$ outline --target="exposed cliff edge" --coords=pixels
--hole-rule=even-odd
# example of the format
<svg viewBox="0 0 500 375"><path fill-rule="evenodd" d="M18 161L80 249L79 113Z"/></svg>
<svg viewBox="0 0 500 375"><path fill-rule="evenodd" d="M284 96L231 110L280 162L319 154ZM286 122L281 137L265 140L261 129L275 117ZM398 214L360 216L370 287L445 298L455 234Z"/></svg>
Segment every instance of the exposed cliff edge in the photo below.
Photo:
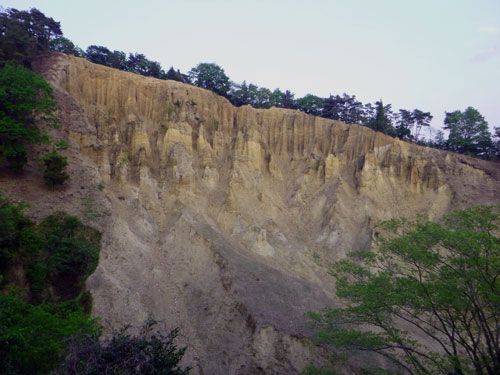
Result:
<svg viewBox="0 0 500 375"><path fill-rule="evenodd" d="M69 206L79 207L83 217L101 226L104 232L99 267L87 282L94 300L94 312L107 327L126 323L139 324L149 316L181 328L183 340L189 347L186 357L197 374L294 374L318 354L304 337L309 331L302 313L335 303L332 280L326 273L325 265L352 250L370 246L372 225L381 219L427 213L431 218L474 203L500 203L500 165L402 142L360 126L341 123L285 109L258 110L247 106L238 108L209 91L172 81L163 81L126 73L62 54L53 54L40 61L37 67L55 89L62 132L71 141L70 160L74 177L65 190L53 193L48 199L29 192L29 185L10 193L45 201L46 210ZM95 188L102 181L105 190Z"/></svg>

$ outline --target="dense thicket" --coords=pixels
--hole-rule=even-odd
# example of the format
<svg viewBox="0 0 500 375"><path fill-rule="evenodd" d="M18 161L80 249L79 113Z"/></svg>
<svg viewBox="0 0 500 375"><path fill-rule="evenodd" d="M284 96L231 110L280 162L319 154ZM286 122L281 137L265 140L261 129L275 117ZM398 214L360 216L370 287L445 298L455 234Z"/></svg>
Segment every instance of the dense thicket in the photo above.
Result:
<svg viewBox="0 0 500 375"><path fill-rule="evenodd" d="M149 321L138 336L128 334L125 329L115 332L111 339L103 341L99 339L101 330L96 319L90 317L91 299L85 288L85 280L97 268L100 246L100 232L84 225L75 217L62 213L53 214L36 223L24 216L25 204L12 204L0 195L0 375L45 375L57 368L60 374L119 374L127 375L147 373L153 374L182 375L189 373L189 368L182 369L178 364L186 348L177 348L174 342L179 330L174 330L167 336L152 331L153 323Z"/></svg>
<svg viewBox="0 0 500 375"><path fill-rule="evenodd" d="M23 211L27 206L23 204L13 205L0 196L0 358L0 373L7 375L34 374L46 374L64 358L65 341L70 335L85 334L96 335L100 330L95 320L89 316L89 299L84 287L85 280L97 265L100 244L100 233L81 224L77 218L61 213L49 216L37 224L26 217Z"/></svg>

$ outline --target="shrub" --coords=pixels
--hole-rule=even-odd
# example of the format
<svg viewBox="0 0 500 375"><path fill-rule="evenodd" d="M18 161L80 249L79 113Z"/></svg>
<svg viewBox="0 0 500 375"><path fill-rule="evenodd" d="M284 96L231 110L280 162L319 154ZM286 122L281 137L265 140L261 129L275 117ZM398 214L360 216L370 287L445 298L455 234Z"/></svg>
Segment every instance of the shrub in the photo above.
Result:
<svg viewBox="0 0 500 375"><path fill-rule="evenodd" d="M67 158L61 155L54 151L46 154L40 159L43 161L45 169L44 170L44 179L47 186L62 185L68 178L69 180L69 175L65 171L66 166L68 165Z"/></svg>
<svg viewBox="0 0 500 375"><path fill-rule="evenodd" d="M90 318L81 308L75 308L75 305L69 307L62 304L57 308L52 304L33 306L12 295L0 295L0 373L4 375L46 374L55 367L64 357L65 339L71 335L82 334L96 335L99 331L95 320Z"/></svg>
<svg viewBox="0 0 500 375"><path fill-rule="evenodd" d="M129 326L115 332L110 339L101 341L94 335L83 335L72 337L69 341L69 353L64 363L57 371L55 375L80 375L103 374L138 375L144 374L159 375L187 375L191 371L189 367L182 369L179 365L186 348L178 348L174 342L179 333L178 329L173 329L166 337L160 333L153 333L152 329L156 322L149 319L142 329L139 335L133 336L127 333Z"/></svg>

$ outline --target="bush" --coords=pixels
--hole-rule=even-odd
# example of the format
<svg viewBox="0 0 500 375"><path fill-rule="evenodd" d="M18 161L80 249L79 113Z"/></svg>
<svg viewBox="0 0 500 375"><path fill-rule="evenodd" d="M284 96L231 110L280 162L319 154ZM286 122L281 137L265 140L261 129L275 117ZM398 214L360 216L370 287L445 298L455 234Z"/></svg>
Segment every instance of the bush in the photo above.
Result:
<svg viewBox="0 0 500 375"><path fill-rule="evenodd" d="M139 335L133 336L127 333L128 327L114 333L110 339L101 341L95 336L88 335L72 337L69 341L69 353L64 363L55 373L61 375L82 375L105 374L136 375L148 374L153 375L187 375L191 371L189 367L182 369L179 365L186 348L177 348L174 341L178 334L178 329L174 329L166 336L159 333L153 333L152 329L156 322L149 319L142 329Z"/></svg>
<svg viewBox="0 0 500 375"><path fill-rule="evenodd" d="M55 367L64 357L65 340L71 335L82 334L96 335L99 331L95 320L91 318L75 305L69 307L62 304L57 308L52 304L33 306L12 295L0 295L0 373L4 375L46 374Z"/></svg>
<svg viewBox="0 0 500 375"><path fill-rule="evenodd" d="M57 185L62 185L68 178L69 180L69 175L65 171L66 166L68 165L67 158L61 155L54 151L46 154L40 159L43 161L45 169L44 170L44 178L46 185L50 187Z"/></svg>

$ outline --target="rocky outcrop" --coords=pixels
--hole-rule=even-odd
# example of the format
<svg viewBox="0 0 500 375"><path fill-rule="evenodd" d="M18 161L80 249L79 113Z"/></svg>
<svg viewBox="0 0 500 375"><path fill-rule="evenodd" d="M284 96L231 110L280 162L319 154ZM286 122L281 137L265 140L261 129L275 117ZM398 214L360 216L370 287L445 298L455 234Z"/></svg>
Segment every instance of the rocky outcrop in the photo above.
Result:
<svg viewBox="0 0 500 375"><path fill-rule="evenodd" d="M500 170L499 165L399 141L363 127L328 120L285 109L254 109L248 106L238 108L209 91L172 81L163 81L126 73L60 54L53 54L40 61L37 67L55 88L62 133L71 143L69 154L73 177L65 191L54 192L47 210L70 204L79 209L83 218L104 230L102 251L98 269L87 282L93 297L94 312L106 327L116 327L125 323L139 324L149 316L181 328L183 343L189 346L185 361L194 367L194 374L297 374L309 361L321 361L321 352L306 339L310 331L303 312L335 304L334 287L325 265L355 249L370 246L372 227L378 220L403 215L411 217L424 212L434 219L453 209L476 203L500 203Z"/></svg>

